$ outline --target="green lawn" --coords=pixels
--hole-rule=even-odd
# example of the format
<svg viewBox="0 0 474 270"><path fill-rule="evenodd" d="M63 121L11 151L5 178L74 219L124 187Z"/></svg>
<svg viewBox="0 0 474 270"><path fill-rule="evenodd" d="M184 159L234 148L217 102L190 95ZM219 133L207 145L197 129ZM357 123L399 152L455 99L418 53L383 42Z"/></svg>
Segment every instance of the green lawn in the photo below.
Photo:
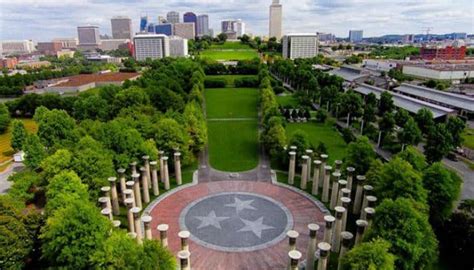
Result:
<svg viewBox="0 0 474 270"><path fill-rule="evenodd" d="M258 126L257 121L217 121L219 122L210 121L208 123L209 145L209 157L211 166L218 170L234 172L245 171L255 168L258 164L258 137L257 130Z"/></svg>
<svg viewBox="0 0 474 270"><path fill-rule="evenodd" d="M466 129L462 136L464 140L464 141L463 145L469 148L474 150L474 129L466 128Z"/></svg>
<svg viewBox="0 0 474 270"><path fill-rule="evenodd" d="M207 89L205 92L207 115L207 119L218 118L257 118L257 105L258 91L253 88L218 88L214 89Z"/></svg>
<svg viewBox="0 0 474 270"><path fill-rule="evenodd" d="M226 87L235 87L234 82L236 79L247 78L257 78L257 76L255 75L207 75L206 78L213 79L224 79L226 82Z"/></svg>
<svg viewBox="0 0 474 270"><path fill-rule="evenodd" d="M253 50L208 50L201 52L201 56L205 58L209 58L213 60L249 60L255 58L259 57L258 56L257 52Z"/></svg>
<svg viewBox="0 0 474 270"><path fill-rule="evenodd" d="M252 50L248 45L240 43L241 42L226 42L223 44L219 45L215 44L211 45L210 49L212 50L215 49L219 50L228 49L247 49Z"/></svg>
<svg viewBox="0 0 474 270"><path fill-rule="evenodd" d="M326 145L329 153L329 162L333 162L335 160L341 160L345 157L346 153L346 144L340 135L333 127L326 124L317 123L313 121L305 123L287 123L286 131L288 138L291 138L292 134L297 130L305 131L308 135L311 143L316 147L322 142Z"/></svg>
<svg viewBox="0 0 474 270"><path fill-rule="evenodd" d="M291 94L286 94L288 95L282 96L277 95L276 97L278 104L284 107L288 106L293 107L298 107L299 103L298 99Z"/></svg>

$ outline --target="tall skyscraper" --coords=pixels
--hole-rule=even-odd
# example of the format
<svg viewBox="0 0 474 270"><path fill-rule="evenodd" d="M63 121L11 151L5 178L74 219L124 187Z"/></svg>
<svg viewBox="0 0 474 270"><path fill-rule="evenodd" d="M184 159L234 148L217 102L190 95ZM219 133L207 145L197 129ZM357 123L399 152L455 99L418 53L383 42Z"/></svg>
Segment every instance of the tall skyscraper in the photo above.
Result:
<svg viewBox="0 0 474 270"><path fill-rule="evenodd" d="M170 56L173 57L183 57L188 55L188 40L177 36L171 36L170 38L169 36L170 50Z"/></svg>
<svg viewBox="0 0 474 270"><path fill-rule="evenodd" d="M197 36L202 37L200 36L209 35L209 19L208 15L204 14L203 15L199 15L197 18Z"/></svg>
<svg viewBox="0 0 474 270"><path fill-rule="evenodd" d="M140 20L140 32L145 32L147 31L148 21L148 17L146 16L142 16Z"/></svg>
<svg viewBox="0 0 474 270"><path fill-rule="evenodd" d="M233 28L236 33L237 37L241 37L242 36L246 33L245 28L245 24L241 19L237 19L239 20L234 21L233 26Z"/></svg>
<svg viewBox="0 0 474 270"><path fill-rule="evenodd" d="M350 30L349 33L349 41L354 43L361 42L363 39L363 30Z"/></svg>
<svg viewBox="0 0 474 270"><path fill-rule="evenodd" d="M111 19L111 21L112 35L113 39L130 39L131 41L132 35L132 21L129 17L123 16L116 16Z"/></svg>
<svg viewBox="0 0 474 270"><path fill-rule="evenodd" d="M196 35L195 34L195 24L193 23L175 23L173 28L173 34L182 38L189 39L194 39Z"/></svg>
<svg viewBox="0 0 474 270"><path fill-rule="evenodd" d="M240 20L226 20L221 22L221 32L227 35L229 39L235 39L245 34L245 24L242 20L238 19Z"/></svg>
<svg viewBox="0 0 474 270"><path fill-rule="evenodd" d="M195 13L191 12L186 12L183 16L183 22L186 23L194 23L195 31L195 35L197 32L197 17Z"/></svg>
<svg viewBox="0 0 474 270"><path fill-rule="evenodd" d="M161 24L155 25L155 33L158 34L163 34L169 36L171 36L173 33L173 24L167 23L165 24Z"/></svg>
<svg viewBox="0 0 474 270"><path fill-rule="evenodd" d="M170 23L174 24L175 23L179 23L180 21L180 16L178 12L174 11L170 11L169 13L168 11L166 18L167 16L167 22Z"/></svg>
<svg viewBox="0 0 474 270"><path fill-rule="evenodd" d="M317 56L319 48L318 47L318 34L307 33L309 34L288 34L283 37L283 48L282 53L284 59L311 58Z"/></svg>
<svg viewBox="0 0 474 270"><path fill-rule="evenodd" d="M147 26L147 28L146 32L151 33L155 33L155 24L151 23L150 22Z"/></svg>
<svg viewBox="0 0 474 270"><path fill-rule="evenodd" d="M282 6L279 2L279 0L273 0L272 4L270 5L269 12L269 37L276 37L278 41L279 40L281 39L282 33Z"/></svg>
<svg viewBox="0 0 474 270"><path fill-rule="evenodd" d="M166 35L150 34L146 34L142 35L137 35L134 37L135 57L136 60L141 61L148 59L146 58L155 59L160 59L169 56L170 51L169 44L169 39Z"/></svg>
<svg viewBox="0 0 474 270"><path fill-rule="evenodd" d="M79 45L88 46L98 46L100 43L100 36L99 27L97 26L78 26L77 29L78 33Z"/></svg>

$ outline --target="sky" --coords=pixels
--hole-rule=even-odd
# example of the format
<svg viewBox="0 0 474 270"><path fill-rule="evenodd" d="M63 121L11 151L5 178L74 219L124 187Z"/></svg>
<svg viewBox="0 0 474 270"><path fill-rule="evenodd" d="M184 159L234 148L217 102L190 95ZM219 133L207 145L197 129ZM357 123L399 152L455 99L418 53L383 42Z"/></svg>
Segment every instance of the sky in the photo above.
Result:
<svg viewBox="0 0 474 270"><path fill-rule="evenodd" d="M153 0L0 0L0 40L32 39L36 41L46 41L60 37L77 37L76 27L80 25L99 25L101 34L111 34L110 18L117 15L128 16L133 19L134 30L138 31L140 15L147 14L152 22L156 22L158 16L165 16L168 11L178 11L182 17L183 12L192 11L198 14L209 14L210 26L216 33L220 33L220 21L226 19L242 19L246 24L247 32L259 35L268 35L268 10L271 0ZM432 28L431 33L442 33L461 32L474 33L474 0L281 0L283 7L283 33L302 32L323 32L332 33L339 37L347 37L350 29L364 29L364 37L392 34L423 33L428 27Z"/></svg>

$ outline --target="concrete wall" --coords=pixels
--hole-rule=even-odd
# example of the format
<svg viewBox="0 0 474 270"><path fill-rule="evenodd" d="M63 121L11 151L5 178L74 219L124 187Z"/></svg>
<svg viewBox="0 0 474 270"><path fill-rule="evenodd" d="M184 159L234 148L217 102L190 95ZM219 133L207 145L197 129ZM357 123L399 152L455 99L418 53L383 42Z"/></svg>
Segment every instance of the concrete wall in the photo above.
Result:
<svg viewBox="0 0 474 270"><path fill-rule="evenodd" d="M474 70L470 71L457 71L443 70L443 71L414 66L403 66L403 73L407 75L424 78L443 80L458 80L463 79L467 77L474 78Z"/></svg>

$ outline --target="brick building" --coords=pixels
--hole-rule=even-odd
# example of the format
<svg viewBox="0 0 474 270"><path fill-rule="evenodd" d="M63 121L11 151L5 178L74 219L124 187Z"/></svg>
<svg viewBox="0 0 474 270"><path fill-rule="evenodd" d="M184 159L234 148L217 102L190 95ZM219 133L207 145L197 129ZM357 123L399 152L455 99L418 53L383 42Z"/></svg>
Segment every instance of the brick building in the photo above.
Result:
<svg viewBox="0 0 474 270"><path fill-rule="evenodd" d="M420 52L420 57L425 60L462 60L465 58L466 52L466 46L454 47L456 46L447 46L445 47L421 47Z"/></svg>

